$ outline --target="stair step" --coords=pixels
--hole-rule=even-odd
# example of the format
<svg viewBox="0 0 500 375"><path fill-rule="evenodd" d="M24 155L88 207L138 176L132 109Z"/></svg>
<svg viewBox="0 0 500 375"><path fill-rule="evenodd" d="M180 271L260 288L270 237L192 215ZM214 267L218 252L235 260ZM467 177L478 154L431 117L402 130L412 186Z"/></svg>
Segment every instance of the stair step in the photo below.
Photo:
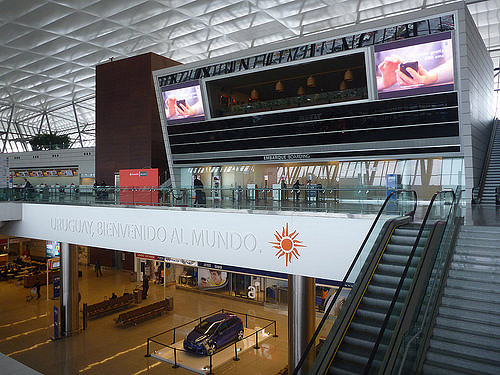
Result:
<svg viewBox="0 0 500 375"><path fill-rule="evenodd" d="M479 264L469 263L459 263L453 262L450 267L451 269L456 270L470 271L477 272L489 273L500 274L500 267L496 265Z"/></svg>
<svg viewBox="0 0 500 375"><path fill-rule="evenodd" d="M500 257L500 249L491 247L477 247L469 246L465 247L461 245L457 245L456 249L455 250L455 254L462 255L470 255L486 257L491 257L493 258Z"/></svg>
<svg viewBox="0 0 500 375"><path fill-rule="evenodd" d="M429 350L426 356L426 363L437 367L444 370L437 372L427 372L424 364L424 374L444 374L447 368L453 370L450 374L458 374L462 373L467 374L491 374L498 375L498 368L493 365L489 365L482 363L478 365L477 361L471 360L466 357L457 357L450 353L444 352L445 351L436 352Z"/></svg>
<svg viewBox="0 0 500 375"><path fill-rule="evenodd" d="M451 269L448 277L450 278L474 282L487 283L495 287L500 287L500 279L494 274L489 274L485 275L481 272L461 270Z"/></svg>
<svg viewBox="0 0 500 375"><path fill-rule="evenodd" d="M469 280L465 280L460 278L455 278L450 275L446 281L446 285L452 288L458 289L462 289L474 291L482 291L490 293L493 293L493 295L496 295L496 300L500 301L500 291L499 289L500 283L494 284L482 281Z"/></svg>
<svg viewBox="0 0 500 375"><path fill-rule="evenodd" d="M396 255L388 253L386 253L382 256L381 263L385 264L400 265L404 267L407 263L409 259L409 255ZM415 267L417 266L420 258L419 254L414 254L413 258L411 260L411 264L414 268Z"/></svg>
<svg viewBox="0 0 500 375"><path fill-rule="evenodd" d="M484 256L469 254L454 254L452 261L457 264L457 267L468 264L471 265L481 266L496 267L498 272L500 272L500 256L496 257Z"/></svg>
<svg viewBox="0 0 500 375"><path fill-rule="evenodd" d="M457 246L464 247L470 247L474 248L478 247L481 248L483 247L493 249L497 249L499 258L500 256L500 245L498 241L500 240L500 236L495 234L491 234L490 238L483 236L472 236L465 238L459 237L457 242Z"/></svg>
<svg viewBox="0 0 500 375"><path fill-rule="evenodd" d="M453 307L459 309L469 310L488 313L491 312L496 314L500 314L500 305L497 303L489 301L473 301L464 299L460 297L452 297L444 295L442 298L442 306L446 306Z"/></svg>
<svg viewBox="0 0 500 375"><path fill-rule="evenodd" d="M462 320L452 319L440 316L439 317L439 313L436 320L436 324L442 327L448 327L470 333L476 333L484 335L488 334L492 337L496 338L500 338L500 327L492 326L486 324L470 322L466 322Z"/></svg>
<svg viewBox="0 0 500 375"><path fill-rule="evenodd" d="M487 335L481 335L474 333L465 332L458 330L453 329L449 329L449 327L444 327L436 326L432 333L432 339L447 340L458 343L467 344L474 347L479 348L483 348L487 350L490 350L495 347L497 351L500 346L500 339L498 338L491 337Z"/></svg>
<svg viewBox="0 0 500 375"><path fill-rule="evenodd" d="M475 311L459 309L447 306L440 306L439 311L439 315L446 318L453 319L458 319L469 322L484 324L500 327L500 314L496 314L489 312L488 313L484 312L483 313Z"/></svg>
<svg viewBox="0 0 500 375"><path fill-rule="evenodd" d="M457 357L467 357L471 360L488 363L488 364L493 365L500 366L500 352L493 350L487 350L483 348L482 349L473 347L467 344L455 343L448 340L438 340L433 337L430 343L430 350L438 352L447 352Z"/></svg>
<svg viewBox="0 0 500 375"><path fill-rule="evenodd" d="M499 301L494 299L499 297L497 295L493 295L487 291L481 291L469 290L462 288L457 288L446 286L444 293L444 296L451 297L460 298L471 301L471 303L482 301L489 302L498 303Z"/></svg>

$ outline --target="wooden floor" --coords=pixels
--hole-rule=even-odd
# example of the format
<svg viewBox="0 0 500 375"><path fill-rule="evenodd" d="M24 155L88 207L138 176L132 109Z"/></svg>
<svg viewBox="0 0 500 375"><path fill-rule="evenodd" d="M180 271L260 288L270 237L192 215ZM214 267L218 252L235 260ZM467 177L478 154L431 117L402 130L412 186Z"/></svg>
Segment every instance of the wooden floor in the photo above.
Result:
<svg viewBox="0 0 500 375"><path fill-rule="evenodd" d="M31 291L13 282L1 281L0 286L0 352L43 374L80 374L84 375L97 374L101 375L110 374L175 374L179 375L190 374L188 370L180 368L174 369L168 364L151 358L145 358L147 337L169 329L205 314L224 308L277 320L278 338L269 338L258 350L252 349L242 354L240 362L230 361L216 370L214 374L263 375L274 375L287 364L287 306L262 306L200 293L193 293L185 290L151 284L149 292L150 296L143 304L160 300L166 295L174 295L174 310L161 316L126 329L115 327L113 320L120 312L89 321L87 330L76 336L53 341L49 338L53 335L52 319L54 302L46 299L46 288L42 285L40 300L34 299L27 303L26 298ZM126 290L131 292L138 283L129 281L129 273L122 271L103 270L104 276L97 278L92 269L80 265L84 277L79 278L79 287L83 302L95 303L114 292L119 296Z"/></svg>

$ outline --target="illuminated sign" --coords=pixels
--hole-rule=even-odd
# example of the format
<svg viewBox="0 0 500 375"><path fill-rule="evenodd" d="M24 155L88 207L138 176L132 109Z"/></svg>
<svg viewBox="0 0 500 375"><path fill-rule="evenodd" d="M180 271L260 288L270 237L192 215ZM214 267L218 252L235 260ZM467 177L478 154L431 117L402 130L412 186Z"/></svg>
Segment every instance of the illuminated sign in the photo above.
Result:
<svg viewBox="0 0 500 375"><path fill-rule="evenodd" d="M167 86L162 88L162 96L166 118L169 125L180 123L199 121L205 120L205 112L202 97L200 83L197 81Z"/></svg>
<svg viewBox="0 0 500 375"><path fill-rule="evenodd" d="M440 33L412 39L407 39L380 45L374 46L378 95L380 99L448 91L454 90L454 73L452 41L450 32Z"/></svg>

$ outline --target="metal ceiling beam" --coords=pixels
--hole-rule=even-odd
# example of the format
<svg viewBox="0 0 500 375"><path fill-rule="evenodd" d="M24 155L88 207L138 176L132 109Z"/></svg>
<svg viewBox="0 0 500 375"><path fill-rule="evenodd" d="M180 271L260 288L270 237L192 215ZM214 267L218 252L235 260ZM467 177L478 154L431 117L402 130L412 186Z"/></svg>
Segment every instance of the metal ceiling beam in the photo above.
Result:
<svg viewBox="0 0 500 375"><path fill-rule="evenodd" d="M5 140L4 138L2 153L5 152L7 146L7 142L11 125L13 114L15 109L15 105L12 105L11 110L10 116L9 117L7 129L5 135Z"/></svg>
<svg viewBox="0 0 500 375"><path fill-rule="evenodd" d="M72 102L72 106L75 119L76 125L78 131L78 135L81 147L83 147L83 143L80 128L78 118L74 102Z"/></svg>

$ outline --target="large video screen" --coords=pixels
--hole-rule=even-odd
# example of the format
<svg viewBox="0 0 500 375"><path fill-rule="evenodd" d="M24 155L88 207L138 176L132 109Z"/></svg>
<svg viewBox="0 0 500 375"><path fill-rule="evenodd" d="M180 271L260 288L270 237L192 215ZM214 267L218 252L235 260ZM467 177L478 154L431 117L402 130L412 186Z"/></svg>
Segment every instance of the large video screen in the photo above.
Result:
<svg viewBox="0 0 500 375"><path fill-rule="evenodd" d="M59 257L61 248L60 242L54 241L46 241L46 257L49 258Z"/></svg>
<svg viewBox="0 0 500 375"><path fill-rule="evenodd" d="M378 95L380 99L439 92L450 91L454 89L454 73L452 40L449 32L410 39L380 45L374 46L375 56L377 87Z"/></svg>
<svg viewBox="0 0 500 375"><path fill-rule="evenodd" d="M162 96L167 122L168 125L189 122L201 121L205 119L205 113L201 91L201 84L197 81L178 84L162 87Z"/></svg>

